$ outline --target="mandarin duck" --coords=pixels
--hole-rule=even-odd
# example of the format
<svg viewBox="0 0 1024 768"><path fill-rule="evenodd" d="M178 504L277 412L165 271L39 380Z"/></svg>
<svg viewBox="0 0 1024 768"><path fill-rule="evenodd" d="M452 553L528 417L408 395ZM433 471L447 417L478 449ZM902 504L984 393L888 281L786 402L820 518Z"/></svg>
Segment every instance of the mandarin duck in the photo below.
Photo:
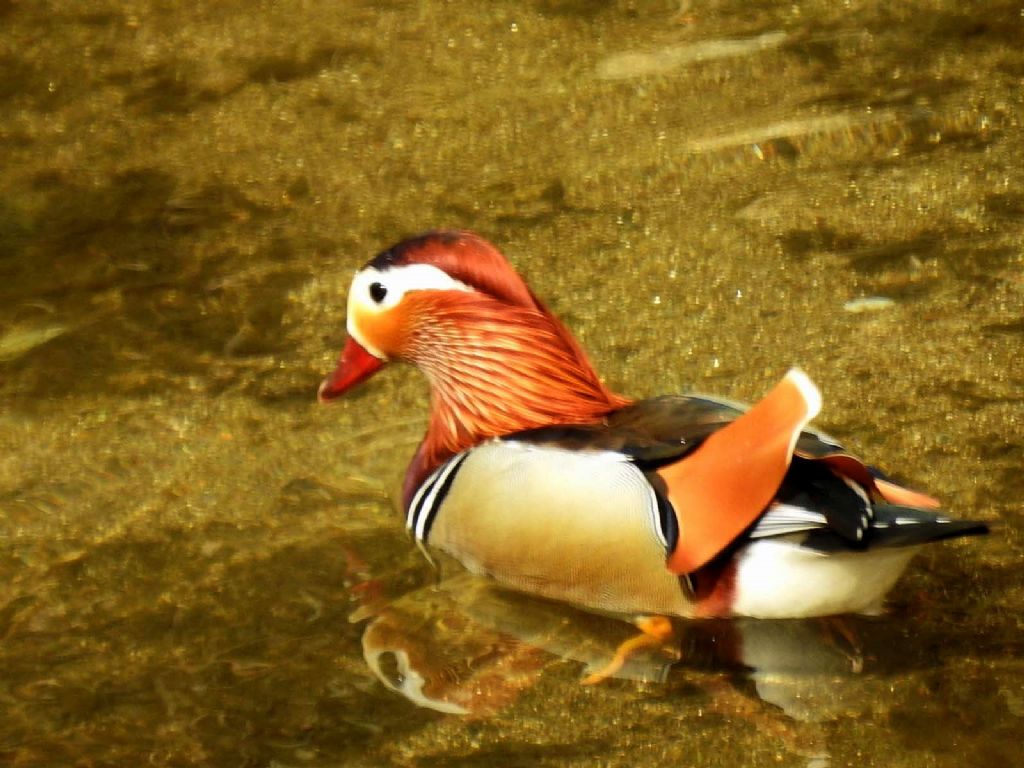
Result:
<svg viewBox="0 0 1024 768"><path fill-rule="evenodd" d="M835 440L808 426L821 407L820 392L804 373L794 368L752 408L705 396L673 395L635 401L607 389L569 329L546 308L497 248L469 231L434 231L402 242L373 257L354 277L348 297L347 338L338 363L319 388L319 401L332 401L394 359L410 362L423 371L432 389L428 428L405 474L402 496L407 527L418 542L449 554L470 570L511 588L604 613L633 617L730 617L790 618L876 612L915 552L925 543L987 531L983 522L947 518L932 497L900 486L844 450Z"/></svg>

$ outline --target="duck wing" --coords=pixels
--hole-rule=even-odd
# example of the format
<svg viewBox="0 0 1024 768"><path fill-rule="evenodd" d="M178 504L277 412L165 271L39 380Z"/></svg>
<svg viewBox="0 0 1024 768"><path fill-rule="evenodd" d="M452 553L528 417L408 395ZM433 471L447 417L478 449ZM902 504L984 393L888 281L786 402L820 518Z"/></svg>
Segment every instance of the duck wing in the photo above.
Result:
<svg viewBox="0 0 1024 768"><path fill-rule="evenodd" d="M659 503L662 534L669 546L669 568L679 574L693 573L744 538L764 538L806 533L807 546L818 550L906 545L988 530L983 523L950 519L936 511L940 503L931 497L898 485L848 452L835 439L806 425L821 405L816 387L800 371L793 371L755 407L704 396L666 396L640 401L611 413L599 424L549 426L506 437L573 450L601 450L624 454L644 472L655 491ZM917 510L911 516L898 510Z"/></svg>

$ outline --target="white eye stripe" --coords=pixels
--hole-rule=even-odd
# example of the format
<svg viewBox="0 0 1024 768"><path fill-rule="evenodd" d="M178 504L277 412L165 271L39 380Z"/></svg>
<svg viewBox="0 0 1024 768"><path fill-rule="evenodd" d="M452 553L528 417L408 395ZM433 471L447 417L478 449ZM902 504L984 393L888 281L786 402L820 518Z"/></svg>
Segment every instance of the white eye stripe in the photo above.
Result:
<svg viewBox="0 0 1024 768"><path fill-rule="evenodd" d="M348 300L347 332L368 352L381 359L387 359L387 355L369 342L353 320L357 314L368 315L378 314L391 309L399 303L407 292L418 290L454 290L472 292L473 288L455 279L439 268L424 264L411 264L380 270L374 267L366 267L356 274L351 285Z"/></svg>
<svg viewBox="0 0 1024 768"><path fill-rule="evenodd" d="M364 268L354 277L349 296L350 306L354 301L360 308L373 312L382 311L396 306L407 292L417 290L449 290L472 291L471 287L453 278L442 270L431 265L421 264L413 264L381 270L371 267Z"/></svg>

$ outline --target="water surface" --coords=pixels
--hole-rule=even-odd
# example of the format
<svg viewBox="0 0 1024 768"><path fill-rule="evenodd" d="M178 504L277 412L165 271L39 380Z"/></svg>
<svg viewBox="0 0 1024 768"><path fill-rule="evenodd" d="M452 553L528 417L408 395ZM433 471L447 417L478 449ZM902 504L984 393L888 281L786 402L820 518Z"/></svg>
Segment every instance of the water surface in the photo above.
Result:
<svg viewBox="0 0 1024 768"><path fill-rule="evenodd" d="M1024 494L1024 166L1020 163L1024 24L1018 3L756 3L580 2L482 3L316 3L42 2L0 2L0 710L0 758L15 765L492 765L581 764L999 766L1019 763L1024 697L1021 498ZM395 493L424 421L426 389L413 370L393 369L332 409L315 405L315 389L344 339L344 294L353 269L399 238L435 226L469 226L499 244L583 341L612 387L639 396L692 389L751 401L796 363L823 388L822 427L901 479L939 495L955 515L992 521L994 536L930 548L901 583L887 617L830 623L731 623L678 627L678 642L639 657L622 680L580 684L629 633L625 625L493 591L446 566L444 584L403 534ZM433 673L422 688L444 711L417 706L385 686L406 684L396 649Z"/></svg>

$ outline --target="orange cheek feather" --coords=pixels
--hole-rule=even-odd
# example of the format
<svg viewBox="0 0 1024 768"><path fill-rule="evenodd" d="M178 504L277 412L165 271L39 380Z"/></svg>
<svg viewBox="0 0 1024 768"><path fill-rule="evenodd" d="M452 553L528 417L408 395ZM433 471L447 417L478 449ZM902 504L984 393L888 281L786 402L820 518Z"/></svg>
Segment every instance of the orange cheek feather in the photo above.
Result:
<svg viewBox="0 0 1024 768"><path fill-rule="evenodd" d="M403 302L389 310L379 313L372 313L358 307L352 308L352 322L367 344L388 357L402 357L406 347L409 328L409 314Z"/></svg>

